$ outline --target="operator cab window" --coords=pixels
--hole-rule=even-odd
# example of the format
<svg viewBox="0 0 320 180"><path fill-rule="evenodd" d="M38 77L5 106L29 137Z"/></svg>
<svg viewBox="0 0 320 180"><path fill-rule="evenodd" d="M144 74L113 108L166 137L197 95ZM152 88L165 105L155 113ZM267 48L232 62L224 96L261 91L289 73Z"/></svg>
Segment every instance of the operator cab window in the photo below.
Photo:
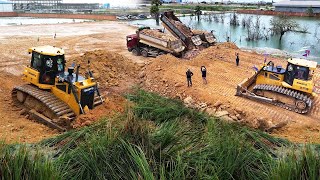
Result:
<svg viewBox="0 0 320 180"><path fill-rule="evenodd" d="M36 70L40 72L42 71L42 55L36 52L33 52L32 54L31 67Z"/></svg>
<svg viewBox="0 0 320 180"><path fill-rule="evenodd" d="M61 76L64 77L65 62L64 56L62 54L61 56L57 56L57 76Z"/></svg>
<svg viewBox="0 0 320 180"><path fill-rule="evenodd" d="M295 77L297 79L304 80L308 80L309 71L310 70L306 67L297 66L296 68Z"/></svg>

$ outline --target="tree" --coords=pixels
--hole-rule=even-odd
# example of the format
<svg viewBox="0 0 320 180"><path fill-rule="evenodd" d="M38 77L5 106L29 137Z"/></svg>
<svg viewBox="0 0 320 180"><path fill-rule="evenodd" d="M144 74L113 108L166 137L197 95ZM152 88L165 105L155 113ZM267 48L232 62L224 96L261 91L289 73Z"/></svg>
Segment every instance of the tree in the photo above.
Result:
<svg viewBox="0 0 320 180"><path fill-rule="evenodd" d="M162 1L160 0L152 0L151 4L150 13L152 15L155 17L157 25L159 25L159 18L160 14L159 10L159 6L162 5Z"/></svg>
<svg viewBox="0 0 320 180"><path fill-rule="evenodd" d="M240 25L238 17L236 13L234 11L230 16L230 25L236 26Z"/></svg>
<svg viewBox="0 0 320 180"><path fill-rule="evenodd" d="M281 41L282 37L286 32L295 31L299 28L299 24L295 21L285 16L282 16L278 17L273 17L270 21L271 29L274 34L280 34L280 38L279 41Z"/></svg>
<svg viewBox="0 0 320 180"><path fill-rule="evenodd" d="M195 13L197 16L198 21L200 21L200 15L202 14L201 7L200 6L196 6L195 9Z"/></svg>
<svg viewBox="0 0 320 180"><path fill-rule="evenodd" d="M306 11L307 15L312 17L313 15L314 17L314 12L312 6L310 6Z"/></svg>

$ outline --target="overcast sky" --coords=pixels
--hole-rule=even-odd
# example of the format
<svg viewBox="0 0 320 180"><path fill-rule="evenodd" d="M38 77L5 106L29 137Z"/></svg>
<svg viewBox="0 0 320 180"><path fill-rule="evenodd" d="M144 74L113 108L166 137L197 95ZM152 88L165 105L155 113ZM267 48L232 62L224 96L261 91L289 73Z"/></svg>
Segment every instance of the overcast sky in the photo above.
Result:
<svg viewBox="0 0 320 180"><path fill-rule="evenodd" d="M139 0L63 0L63 2L68 3L110 3L112 5L129 5L135 4L139 2ZM183 2L191 2L191 1L195 2L199 2L204 1L211 2L220 1L218 2L225 1L225 2L229 0L227 0L183 0ZM273 0L232 0L230 1L237 2L256 2L261 1L270 2ZM274 2L282 1L284 0L274 0ZM8 0L0 0L1 1L10 1Z"/></svg>
<svg viewBox="0 0 320 180"><path fill-rule="evenodd" d="M91 1L85 0L63 0L63 2L70 3L78 3L76 2L85 3L102 3L119 4L134 4L140 1L138 0L89 0ZM233 0L231 1L238 2L253 2L262 1L260 0ZM192 2L190 1L196 2L200 2L204 0L182 0L185 2L185 1ZM205 1L209 2L214 1L212 2L219 1L221 0L205 0ZM271 0L265 0L263 1L269 2L273 1ZM274 2L280 1L278 0L274 0ZM223 0L226 1L228 0Z"/></svg>

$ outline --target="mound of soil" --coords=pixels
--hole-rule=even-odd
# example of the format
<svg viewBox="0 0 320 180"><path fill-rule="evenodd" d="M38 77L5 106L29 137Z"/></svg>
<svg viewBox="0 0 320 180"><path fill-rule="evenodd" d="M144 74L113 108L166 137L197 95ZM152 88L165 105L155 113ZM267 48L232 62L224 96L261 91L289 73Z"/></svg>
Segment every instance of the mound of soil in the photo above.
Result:
<svg viewBox="0 0 320 180"><path fill-rule="evenodd" d="M175 41L178 39L173 36L172 35L163 33L158 31L159 30L153 29L145 29L141 31L141 33L151 36L161 39L168 41Z"/></svg>
<svg viewBox="0 0 320 180"><path fill-rule="evenodd" d="M240 49L236 46L236 44L229 42L224 42L226 43L221 43L217 45L218 50L220 48L224 48L238 50Z"/></svg>
<svg viewBox="0 0 320 180"><path fill-rule="evenodd" d="M124 97L117 95L110 95L103 104L88 112L87 114L81 115L73 122L72 127L75 128L79 128L90 125L95 122L99 120L101 120L101 118L108 118L124 112L127 102L127 101Z"/></svg>
<svg viewBox="0 0 320 180"><path fill-rule="evenodd" d="M73 57L70 62L75 62L76 64L80 64L80 74L86 74L88 67L88 61L90 61L90 69L93 73L94 78L100 83L100 88L104 88L116 86L121 86L120 81L126 81L131 80L137 77L137 73L139 69L139 67L127 58L117 53L112 52L104 50L97 50L88 52L78 57Z"/></svg>
<svg viewBox="0 0 320 180"><path fill-rule="evenodd" d="M143 88L149 91L158 93L164 96L184 100L192 98L194 100L190 105L211 114L219 115L228 114L226 121L240 123L254 128L258 128L264 130L276 127L278 128L272 132L279 136L289 138L290 140L303 142L306 141L319 142L319 132L320 126L315 122L319 120L319 112L320 101L318 97L314 99L314 108L309 115L301 115L294 112L288 111L279 107L241 97L235 96L237 85L247 78L254 74L253 67L262 64L264 60L264 56L256 53L242 51L232 43L223 43L202 50L196 57L190 58L190 60L183 60L170 55L165 55L157 57L148 65L144 71L146 75L144 78ZM186 71L189 67L194 74L192 80L193 84L191 88L187 86L186 75ZM207 85L202 82L200 67L205 65L207 69ZM272 61L277 65L282 65L284 68L287 62L283 59L271 57L267 59ZM236 67L235 58L235 53L239 53L240 61L240 65ZM312 124L312 132L306 128L296 128L299 127L309 126ZM317 85L317 77L320 77L318 69L314 76ZM288 129L292 129L289 133ZM298 131L301 133L293 133Z"/></svg>
<svg viewBox="0 0 320 180"><path fill-rule="evenodd" d="M73 128L78 128L89 125L101 119L101 118L110 117L118 113L123 112L126 104L125 98L121 96L121 93L126 92L137 82L139 74L138 73L140 67L129 59L117 53L104 50L97 50L88 52L80 56L71 58L70 64L73 63L80 64L80 74L86 74L88 67L88 61L90 61L90 69L93 73L94 78L99 82L99 88L102 94L106 100L103 104L97 107L85 114L78 117L73 123Z"/></svg>

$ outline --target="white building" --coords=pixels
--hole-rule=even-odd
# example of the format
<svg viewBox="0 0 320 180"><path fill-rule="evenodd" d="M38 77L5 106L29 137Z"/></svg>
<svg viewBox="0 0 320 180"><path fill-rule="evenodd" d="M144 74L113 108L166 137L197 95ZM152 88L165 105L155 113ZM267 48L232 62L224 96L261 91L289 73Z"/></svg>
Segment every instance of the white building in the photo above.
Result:
<svg viewBox="0 0 320 180"><path fill-rule="evenodd" d="M288 0L279 2L273 4L274 7L275 5L275 11L286 12L295 12L304 13L311 8L312 8L313 12L316 13L320 13L320 1L316 1L298 0Z"/></svg>
<svg viewBox="0 0 320 180"><path fill-rule="evenodd" d="M12 4L7 2L1 1L0 2L0 12L12 12L13 11L12 6Z"/></svg>

